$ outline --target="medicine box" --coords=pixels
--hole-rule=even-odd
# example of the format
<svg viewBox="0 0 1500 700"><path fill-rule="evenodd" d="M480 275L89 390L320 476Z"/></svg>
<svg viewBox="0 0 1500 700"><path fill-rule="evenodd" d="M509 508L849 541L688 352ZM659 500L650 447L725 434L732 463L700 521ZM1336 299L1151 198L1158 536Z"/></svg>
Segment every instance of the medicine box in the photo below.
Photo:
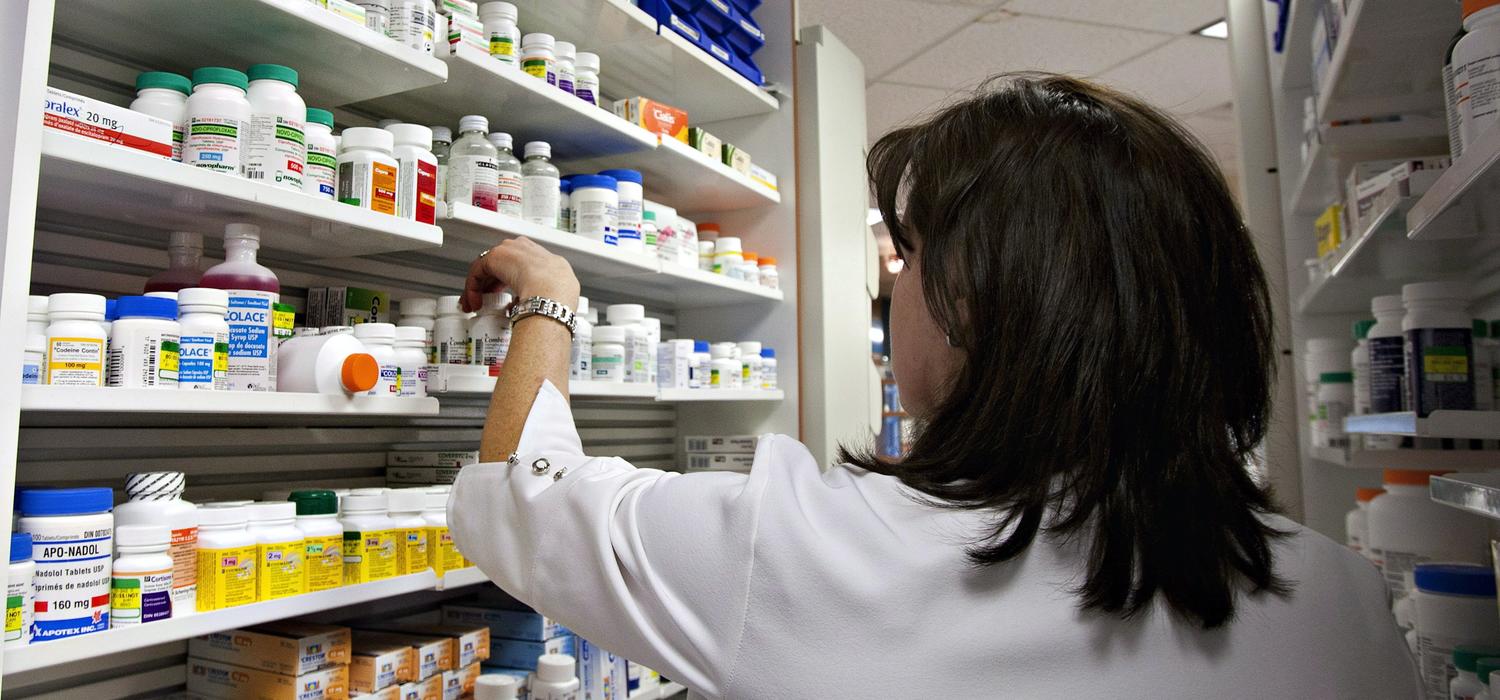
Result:
<svg viewBox="0 0 1500 700"><path fill-rule="evenodd" d="M1368 224L1373 215L1399 198L1420 196L1430 188L1450 163L1446 158L1427 159L1402 161L1385 171L1356 183L1349 201L1355 211L1349 217L1355 231L1362 231Z"/></svg>
<svg viewBox="0 0 1500 700"><path fill-rule="evenodd" d="M317 287L309 289L306 317L309 325L314 327L337 326L349 326L369 322L393 322L390 292L352 287Z"/></svg>
<svg viewBox="0 0 1500 700"><path fill-rule="evenodd" d="M569 629L553 620L533 611L462 605L443 605L442 618L445 625L486 627L493 638L503 638L539 642L573 634ZM491 651L494 643L492 638Z"/></svg>
<svg viewBox="0 0 1500 700"><path fill-rule="evenodd" d="M388 486L416 486L449 485L454 483L460 470L456 468L446 467L386 467L386 481Z"/></svg>
<svg viewBox="0 0 1500 700"><path fill-rule="evenodd" d="M686 451L690 453L755 453L758 437L753 435L735 435L733 436L689 436L685 438Z"/></svg>
<svg viewBox="0 0 1500 700"><path fill-rule="evenodd" d="M443 700L442 684L443 676L439 674L423 680L405 683L400 688L402 700Z"/></svg>
<svg viewBox="0 0 1500 700"><path fill-rule="evenodd" d="M1343 206L1339 204L1332 204L1314 222L1317 244L1317 253L1319 257L1325 257L1336 251L1343 242Z"/></svg>
<svg viewBox="0 0 1500 700"><path fill-rule="evenodd" d="M740 453L688 453L685 471L750 471L754 461L754 454Z"/></svg>
<svg viewBox="0 0 1500 700"><path fill-rule="evenodd" d="M575 637L570 634L543 641L520 640L492 637L490 663L500 666L513 668L534 667L539 656L550 653L576 655Z"/></svg>
<svg viewBox="0 0 1500 700"><path fill-rule="evenodd" d="M353 637L352 660L349 667L349 684L354 692L368 693L416 679L416 665L415 652L409 646L389 640L369 637L356 632Z"/></svg>
<svg viewBox="0 0 1500 700"><path fill-rule="evenodd" d="M401 686L397 685L392 685L372 693L361 694L352 696L350 700L403 700L401 696Z"/></svg>
<svg viewBox="0 0 1500 700"><path fill-rule="evenodd" d="M776 176L760 166L751 163L748 172L751 180L773 191L778 191L778 180Z"/></svg>
<svg viewBox="0 0 1500 700"><path fill-rule="evenodd" d="M476 680L480 672L480 663L472 663L441 673L443 700L458 700L465 697L470 697L474 689Z"/></svg>
<svg viewBox="0 0 1500 700"><path fill-rule="evenodd" d="M441 0L439 11L445 15L450 16L456 14L477 18L478 8L478 3L474 0Z"/></svg>
<svg viewBox="0 0 1500 700"><path fill-rule="evenodd" d="M456 654L455 667L462 667L488 659L491 634L490 628L482 624L430 624L410 622L395 622L370 625L371 630L452 638Z"/></svg>
<svg viewBox="0 0 1500 700"><path fill-rule="evenodd" d="M690 388L689 378L692 365L693 340L669 340L659 343L657 367L658 384L659 388L672 388L685 389Z"/></svg>
<svg viewBox="0 0 1500 700"><path fill-rule="evenodd" d="M577 672L581 685L580 697L607 699L616 698L623 700L627 697L628 673L625 660L581 638L576 638L577 656Z"/></svg>
<svg viewBox="0 0 1500 700"><path fill-rule="evenodd" d="M721 156L723 142L717 137L699 127L688 127L688 144L711 159L718 160Z"/></svg>
<svg viewBox="0 0 1500 700"><path fill-rule="evenodd" d="M453 637L412 634L397 632L358 629L353 632L355 640L370 644L381 645L393 644L403 645L413 650L416 666L415 679L425 679L456 667L457 647L456 641Z"/></svg>
<svg viewBox="0 0 1500 700"><path fill-rule="evenodd" d="M450 467L455 468L477 463L479 459L479 452L475 450L455 450L451 451L387 451L386 466L431 467Z"/></svg>
<svg viewBox="0 0 1500 700"><path fill-rule="evenodd" d="M689 143L688 132L688 114L681 109L643 97L634 97L615 101L614 110L616 115L654 134L676 139L684 143Z"/></svg>
<svg viewBox="0 0 1500 700"><path fill-rule="evenodd" d="M722 162L736 171L749 177L751 165L751 156L738 147L731 144L725 143L722 148Z"/></svg>
<svg viewBox="0 0 1500 700"><path fill-rule="evenodd" d="M45 128L93 140L122 146L170 160L172 156L172 124L166 120L48 86L45 96L43 122Z"/></svg>
<svg viewBox="0 0 1500 700"><path fill-rule="evenodd" d="M482 22L475 17L464 14L453 13L448 16L448 45L450 53L455 54L459 51L459 46L464 45L488 55L489 46Z"/></svg>
<svg viewBox="0 0 1500 700"><path fill-rule="evenodd" d="M295 676L329 666L349 664L351 656L351 632L347 627L294 622L277 622L246 629L214 633L190 639L188 645L188 655L205 660L216 661L286 675Z"/></svg>
<svg viewBox="0 0 1500 700"><path fill-rule="evenodd" d="M366 13L363 7L356 4L350 0L326 0L326 9L338 16L362 27L366 26Z"/></svg>
<svg viewBox="0 0 1500 700"><path fill-rule="evenodd" d="M188 692L202 697L235 699L254 698L261 700L346 700L350 697L349 666L336 665L295 676L276 673L212 660L189 657L186 672L186 687Z"/></svg>

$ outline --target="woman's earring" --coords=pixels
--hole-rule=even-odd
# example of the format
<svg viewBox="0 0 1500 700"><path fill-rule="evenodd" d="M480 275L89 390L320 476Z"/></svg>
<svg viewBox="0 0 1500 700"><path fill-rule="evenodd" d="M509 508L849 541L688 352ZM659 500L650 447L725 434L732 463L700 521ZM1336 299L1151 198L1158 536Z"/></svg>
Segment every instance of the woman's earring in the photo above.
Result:
<svg viewBox="0 0 1500 700"><path fill-rule="evenodd" d="M952 338L951 332L944 335L948 346L956 348L959 347L957 343L956 344Z"/></svg>

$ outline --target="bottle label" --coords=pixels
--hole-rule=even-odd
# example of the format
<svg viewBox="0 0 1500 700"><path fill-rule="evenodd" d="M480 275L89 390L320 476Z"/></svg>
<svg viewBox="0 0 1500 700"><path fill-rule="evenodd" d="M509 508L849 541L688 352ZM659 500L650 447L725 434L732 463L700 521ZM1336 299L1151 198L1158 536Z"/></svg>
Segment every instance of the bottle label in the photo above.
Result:
<svg viewBox="0 0 1500 700"><path fill-rule="evenodd" d="M498 164L495 158L484 156L455 156L450 158L448 168L447 197L448 201L458 203L468 203L476 207L490 211L497 211L497 194L499 178Z"/></svg>
<svg viewBox="0 0 1500 700"><path fill-rule="evenodd" d="M305 143L304 122L297 120L289 120L273 114L254 114L251 120L246 140L245 157L245 177L251 181L263 182L298 191L303 190L303 175L307 156Z"/></svg>
<svg viewBox="0 0 1500 700"><path fill-rule="evenodd" d="M381 363L378 367L378 380L375 386L365 393L370 396L391 396L399 394L399 373L398 366L394 364Z"/></svg>
<svg viewBox="0 0 1500 700"><path fill-rule="evenodd" d="M339 587L343 582L343 539L341 535L307 536L304 543L304 560L307 571L307 592L314 592Z"/></svg>
<svg viewBox="0 0 1500 700"><path fill-rule="evenodd" d="M103 386L105 377L105 344L103 338L63 337L50 337L47 344L47 385Z"/></svg>
<svg viewBox="0 0 1500 700"><path fill-rule="evenodd" d="M426 569L430 566L429 557L429 538L425 528L404 528L398 531L402 546L399 551L398 564L398 570L403 574L419 573Z"/></svg>
<svg viewBox="0 0 1500 700"><path fill-rule="evenodd" d="M1457 95L1460 118L1461 141L1466 148L1472 146L1500 120L1500 55L1492 51L1488 55L1477 57L1461 66L1455 63L1453 82Z"/></svg>
<svg viewBox="0 0 1500 700"><path fill-rule="evenodd" d="M193 335L181 336L179 344L179 358L178 383L181 388L199 390L228 390L228 359L229 337L227 331L208 335Z"/></svg>
<svg viewBox="0 0 1500 700"><path fill-rule="evenodd" d="M560 183L558 178L548 175L531 175L522 177L522 186L523 194L521 200L523 209L522 216L527 221L551 227L556 225L560 204Z"/></svg>
<svg viewBox="0 0 1500 700"><path fill-rule="evenodd" d="M467 563L457 549L448 527L429 526L426 533L429 544L428 552L430 564L437 575L441 576L446 572L468 567Z"/></svg>
<svg viewBox="0 0 1500 700"><path fill-rule="evenodd" d="M140 387L176 386L178 381L180 349L178 335L161 333L145 335L110 346L107 357L106 382L109 386Z"/></svg>
<svg viewBox="0 0 1500 700"><path fill-rule="evenodd" d="M498 376L508 353L511 335L510 329L506 328L497 336L491 337L483 336L472 339L474 363L488 367L488 374L493 377Z"/></svg>
<svg viewBox="0 0 1500 700"><path fill-rule="evenodd" d="M1405 353L1403 340L1399 337L1383 337L1368 339L1370 359L1370 400L1372 413L1389 413L1403 411L1403 390L1405 366Z"/></svg>
<svg viewBox="0 0 1500 700"><path fill-rule="evenodd" d="M31 577L23 580L7 580L7 590L4 641L6 645L24 644L30 639L32 624L33 609L35 605Z"/></svg>
<svg viewBox="0 0 1500 700"><path fill-rule="evenodd" d="M116 628L171 618L172 608L171 598L172 576L171 568L147 572L116 573L112 578L111 597L111 626Z"/></svg>
<svg viewBox="0 0 1500 700"><path fill-rule="evenodd" d="M67 534L45 534L33 531L35 570L33 582L35 596L33 630L33 638L39 641L101 631L109 629L112 540L113 527L78 530Z"/></svg>
<svg viewBox="0 0 1500 700"><path fill-rule="evenodd" d="M172 599L174 603L182 605L184 610L191 604L196 595L197 571L196 555L198 534L198 527L171 529L170 536L171 540L168 552L173 561L172 578Z"/></svg>
<svg viewBox="0 0 1500 700"><path fill-rule="evenodd" d="M218 548L201 548L197 550L197 572L198 576L197 611L203 612L227 608L257 602L257 575L256 564L258 549L254 544L240 547Z"/></svg>
<svg viewBox="0 0 1500 700"><path fill-rule="evenodd" d="M227 376L230 391L274 391L276 372L274 345L274 321L272 305L280 299L277 293L254 290L229 290L227 321L229 327Z"/></svg>
<svg viewBox="0 0 1500 700"><path fill-rule="evenodd" d="M335 151L309 142L306 146L306 164L304 172L304 191L329 199L335 199L337 195L336 186L338 165Z"/></svg>
<svg viewBox="0 0 1500 700"><path fill-rule="evenodd" d="M345 531L343 535L343 585L351 585L389 578L398 574L398 530L381 530L377 531Z"/></svg>
<svg viewBox="0 0 1500 700"><path fill-rule="evenodd" d="M511 34L492 31L489 35L489 55L509 64L516 63L515 46L515 39Z"/></svg>
<svg viewBox="0 0 1500 700"><path fill-rule="evenodd" d="M190 118L183 150L183 162L217 172L240 175L244 171L241 151L244 126L238 119L207 116L195 116Z"/></svg>
<svg viewBox="0 0 1500 700"><path fill-rule="evenodd" d="M546 80L549 74L548 65L549 62L543 57L526 58L521 61L521 65L524 72L534 77Z"/></svg>
<svg viewBox="0 0 1500 700"><path fill-rule="evenodd" d="M641 226L642 222L642 201L638 199L631 199L621 198L616 209L618 234L621 239L642 240Z"/></svg>
<svg viewBox="0 0 1500 700"><path fill-rule="evenodd" d="M22 385L39 385L41 382L41 376L43 372L43 366L41 362L27 360L23 362L22 371Z"/></svg>
<svg viewBox="0 0 1500 700"><path fill-rule="evenodd" d="M617 225L615 207L610 205L607 200L588 198L580 198L576 196L571 199L573 216L577 233L591 239L601 241L609 245L618 245L618 240L616 229Z"/></svg>
<svg viewBox="0 0 1500 700"><path fill-rule="evenodd" d="M563 66L557 73L556 84L563 91L572 94L575 89L575 73Z"/></svg>
<svg viewBox="0 0 1500 700"><path fill-rule="evenodd" d="M184 133L184 123L175 121L172 125L172 158L174 161L181 162L183 157Z"/></svg>
<svg viewBox="0 0 1500 700"><path fill-rule="evenodd" d="M497 211L502 214L518 218L523 218L525 212L524 201L524 185L523 178L517 173L513 171L499 171L497 179Z"/></svg>
<svg viewBox="0 0 1500 700"><path fill-rule="evenodd" d="M415 220L421 223L434 224L436 215L436 182L437 165L410 157L399 159L397 207L397 215L403 218Z"/></svg>
<svg viewBox="0 0 1500 700"><path fill-rule="evenodd" d="M418 162L416 166L417 176L417 183L415 219L420 223L429 224L435 224L436 218L437 188L437 167L434 163L426 162Z"/></svg>
<svg viewBox="0 0 1500 700"><path fill-rule="evenodd" d="M723 379L720 370L715 368L710 370L710 377L709 384L710 388L723 388Z"/></svg>
<svg viewBox="0 0 1500 700"><path fill-rule="evenodd" d="M365 10L366 28L384 36L388 35L390 17L389 0L380 0L376 1L365 0L355 2Z"/></svg>
<svg viewBox="0 0 1500 700"><path fill-rule="evenodd" d="M436 12L429 2L407 0L391 11L388 36L399 43L415 50L429 54L433 53L434 45L435 17Z"/></svg>
<svg viewBox="0 0 1500 700"><path fill-rule="evenodd" d="M575 334L571 349L570 368L570 379L587 380L591 376L592 344L591 339L585 337L580 334Z"/></svg>
<svg viewBox="0 0 1500 700"><path fill-rule="evenodd" d="M1425 417L1435 410L1474 410L1475 392L1471 359L1473 355L1472 330L1468 328L1420 328L1407 331L1404 351L1408 393L1406 406L1420 417Z"/></svg>
<svg viewBox="0 0 1500 700"><path fill-rule="evenodd" d="M598 98L599 86L597 79L586 78L582 77L576 77L573 94L577 97L592 105L599 106Z"/></svg>
<svg viewBox="0 0 1500 700"><path fill-rule="evenodd" d="M306 570L304 566L305 543L301 540L276 543L262 543L257 546L257 554L259 566L257 596L260 601L276 599L306 593Z"/></svg>
<svg viewBox="0 0 1500 700"><path fill-rule="evenodd" d="M454 338L442 340L438 345L438 364L459 364L464 365L471 364L470 345L467 338L463 339Z"/></svg>
<svg viewBox="0 0 1500 700"><path fill-rule="evenodd" d="M623 358L618 355L594 355L592 359L593 373L593 380L616 381L623 378Z"/></svg>
<svg viewBox="0 0 1500 700"><path fill-rule="evenodd" d="M339 201L393 216L397 213L398 168L396 164L377 161L363 162L350 161L339 164Z"/></svg>

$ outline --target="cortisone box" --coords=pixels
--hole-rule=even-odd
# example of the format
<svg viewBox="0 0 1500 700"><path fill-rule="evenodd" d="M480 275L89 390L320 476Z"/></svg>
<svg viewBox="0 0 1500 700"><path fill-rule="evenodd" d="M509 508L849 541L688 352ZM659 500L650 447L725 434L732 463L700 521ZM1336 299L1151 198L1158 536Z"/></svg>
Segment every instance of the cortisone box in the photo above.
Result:
<svg viewBox="0 0 1500 700"><path fill-rule="evenodd" d="M442 609L443 622L447 625L468 627L481 626L487 628L493 638L502 638L533 641L543 641L570 635L571 631L559 623L536 612L464 605L444 605Z"/></svg>
<svg viewBox="0 0 1500 700"><path fill-rule="evenodd" d="M468 451L392 451L387 453L386 464L391 467L401 466L412 467L450 467L455 468L479 462L479 454L478 450Z"/></svg>
<svg viewBox="0 0 1500 700"><path fill-rule="evenodd" d="M295 676L239 666L218 661L190 657L187 664L186 683L188 692L204 697L233 699L252 698L259 700L347 700L349 696L349 666L337 665Z"/></svg>
<svg viewBox="0 0 1500 700"><path fill-rule="evenodd" d="M386 467L386 481L388 486L416 486L449 485L454 483L460 470L456 468L442 467Z"/></svg>
<svg viewBox="0 0 1500 700"><path fill-rule="evenodd" d="M738 435L736 436L689 436L685 438L686 451L690 453L755 453L758 437L753 435Z"/></svg>
<svg viewBox="0 0 1500 700"><path fill-rule="evenodd" d="M643 97L634 97L617 101L614 105L616 115L654 134L676 139L685 144L689 144L688 127L688 114L683 110Z"/></svg>
<svg viewBox="0 0 1500 700"><path fill-rule="evenodd" d="M686 471L750 471L754 461L754 454L746 453L688 453L687 458Z"/></svg>
<svg viewBox="0 0 1500 700"><path fill-rule="evenodd" d="M388 640L372 639L356 632L353 638L352 659L349 668L349 684L354 692L369 693L416 679L416 664L414 652L409 646Z"/></svg>
<svg viewBox="0 0 1500 700"><path fill-rule="evenodd" d="M348 627L292 622L277 622L246 629L209 634L189 640L189 655L204 660L218 661L244 667L295 676L330 666L348 664L351 657L351 635Z"/></svg>
<svg viewBox="0 0 1500 700"><path fill-rule="evenodd" d="M172 156L172 124L166 120L48 86L45 98L43 124L46 128L98 141L122 146L170 160Z"/></svg>

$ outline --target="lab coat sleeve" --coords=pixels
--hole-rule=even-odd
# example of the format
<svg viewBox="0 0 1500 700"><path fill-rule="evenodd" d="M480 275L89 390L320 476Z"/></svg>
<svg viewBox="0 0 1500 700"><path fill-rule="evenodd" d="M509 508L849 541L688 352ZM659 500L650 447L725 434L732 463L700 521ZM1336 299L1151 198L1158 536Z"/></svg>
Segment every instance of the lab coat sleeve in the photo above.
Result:
<svg viewBox="0 0 1500 700"><path fill-rule="evenodd" d="M731 679L744 626L758 517L766 480L764 474L708 473L687 475L633 467L622 459L585 457L568 405L552 383L542 384L520 437L516 463L473 464L462 469L449 499L449 522L457 547L503 590L605 649L655 669L710 697L722 696ZM771 440L761 439L755 466L769 457Z"/></svg>

